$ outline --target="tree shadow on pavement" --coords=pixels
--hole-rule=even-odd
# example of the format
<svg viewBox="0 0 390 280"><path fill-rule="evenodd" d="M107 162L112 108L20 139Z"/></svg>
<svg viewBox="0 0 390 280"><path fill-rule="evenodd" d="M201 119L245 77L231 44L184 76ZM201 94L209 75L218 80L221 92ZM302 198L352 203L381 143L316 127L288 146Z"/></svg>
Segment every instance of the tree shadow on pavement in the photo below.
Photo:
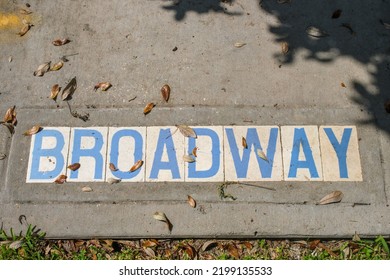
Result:
<svg viewBox="0 0 390 280"><path fill-rule="evenodd" d="M345 0L317 1L302 1L262 0L258 3L262 10L276 17L280 23L276 25L269 25L268 29L274 36L276 42L287 42L291 50L285 55L276 55L279 60L286 64L293 63L297 52L303 50L306 55L304 59L317 61L323 63L331 63L341 57L348 57L360 63L366 68L371 81L361 81L352 77L351 83L357 94L350 99L371 114L372 118L364 123L371 123L390 134L390 116L385 109L385 102L390 99L390 23L390 0L379 0L375 1L359 0L349 1ZM309 32L308 27L318 28ZM320 35L319 39L308 34Z"/></svg>
<svg viewBox="0 0 390 280"><path fill-rule="evenodd" d="M179 21L183 20L188 12L193 11L199 14L202 14L211 12L224 13L228 15L240 15L240 13L236 13L228 12L225 5L232 5L235 0L164 0L164 2L170 3L162 8L169 11L175 11L175 20Z"/></svg>

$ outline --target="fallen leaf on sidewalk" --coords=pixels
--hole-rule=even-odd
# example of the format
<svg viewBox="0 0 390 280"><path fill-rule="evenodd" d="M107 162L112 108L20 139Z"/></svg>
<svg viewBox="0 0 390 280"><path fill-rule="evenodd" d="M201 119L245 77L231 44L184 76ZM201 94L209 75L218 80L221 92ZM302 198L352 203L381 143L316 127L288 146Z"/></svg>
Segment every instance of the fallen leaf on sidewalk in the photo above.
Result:
<svg viewBox="0 0 390 280"><path fill-rule="evenodd" d="M246 45L246 43L242 42L237 42L233 45L237 48L240 48Z"/></svg>
<svg viewBox="0 0 390 280"><path fill-rule="evenodd" d="M187 201L189 205L193 208L197 207L196 206L196 202L189 194L187 197Z"/></svg>
<svg viewBox="0 0 390 280"><path fill-rule="evenodd" d="M196 161L195 160L191 155L184 155L183 158L184 162L192 163Z"/></svg>
<svg viewBox="0 0 390 280"><path fill-rule="evenodd" d="M97 89L101 89L103 91L107 91L112 85L111 83L107 82L101 82L99 83L94 86L94 90L96 91Z"/></svg>
<svg viewBox="0 0 390 280"><path fill-rule="evenodd" d="M130 172L133 172L137 170L143 165L143 161L142 160L138 160L130 169Z"/></svg>
<svg viewBox="0 0 390 280"><path fill-rule="evenodd" d="M188 137L197 138L197 136L194 130L193 129L186 125L176 125L176 126L182 134L183 136Z"/></svg>
<svg viewBox="0 0 390 280"><path fill-rule="evenodd" d="M56 100L57 97L59 92L60 92L61 88L58 84L56 84L52 86L50 96L51 99Z"/></svg>
<svg viewBox="0 0 390 280"><path fill-rule="evenodd" d="M49 71L51 62L50 60L49 62L47 62L38 66L37 70L32 74L35 76L43 76L45 73Z"/></svg>
<svg viewBox="0 0 390 280"><path fill-rule="evenodd" d="M318 204L321 205L329 204L332 203L336 203L341 201L343 197L343 193L340 191L335 191L325 196L320 200Z"/></svg>
<svg viewBox="0 0 390 280"><path fill-rule="evenodd" d="M336 19L340 17L342 12L342 10L338 9L339 10L334 11L332 15L332 19Z"/></svg>
<svg viewBox="0 0 390 280"><path fill-rule="evenodd" d="M34 135L35 134L42 130L42 127L38 125L33 126L31 129L30 129L24 132L23 135L28 136Z"/></svg>
<svg viewBox="0 0 390 280"><path fill-rule="evenodd" d="M11 106L13 107L8 108L4 117L4 122L7 123L12 123L16 122L16 115L15 106Z"/></svg>
<svg viewBox="0 0 390 280"><path fill-rule="evenodd" d="M192 151L192 155L195 157L197 157L197 152L198 148L196 147L194 147Z"/></svg>
<svg viewBox="0 0 390 280"><path fill-rule="evenodd" d="M143 111L144 115L146 115L151 112L151 111L155 106L155 104L153 103L148 103L145 107Z"/></svg>
<svg viewBox="0 0 390 280"><path fill-rule="evenodd" d="M90 187L86 186L82 188L82 191L85 192L91 192L94 190Z"/></svg>
<svg viewBox="0 0 390 280"><path fill-rule="evenodd" d="M244 149L247 149L248 147L247 142L245 138L246 137L242 137L242 145Z"/></svg>
<svg viewBox="0 0 390 280"><path fill-rule="evenodd" d="M167 102L168 102L170 95L170 86L167 84L166 84L161 88L161 92L163 99Z"/></svg>
<svg viewBox="0 0 390 280"><path fill-rule="evenodd" d="M73 171L75 171L79 169L81 165L79 164L81 163L76 163L72 164L66 167L69 169Z"/></svg>
<svg viewBox="0 0 390 280"><path fill-rule="evenodd" d="M257 149L256 152L258 156L269 163L269 161L265 154L261 149Z"/></svg>
<svg viewBox="0 0 390 280"><path fill-rule="evenodd" d="M53 45L56 46L61 46L66 44L70 42L71 41L67 38L62 38L64 39L57 39L52 42Z"/></svg>
<svg viewBox="0 0 390 280"><path fill-rule="evenodd" d="M173 226L169 220L166 216L165 213L161 212L155 212L153 216L153 218L159 221L161 221L165 223L166 223L167 226L170 233L172 230Z"/></svg>
<svg viewBox="0 0 390 280"><path fill-rule="evenodd" d="M63 101L64 101L71 98L71 97L77 88L77 84L76 77L74 77L66 86L63 90L61 96Z"/></svg>
<svg viewBox="0 0 390 280"><path fill-rule="evenodd" d="M346 86L342 81L341 86L342 87L346 88Z"/></svg>
<svg viewBox="0 0 390 280"><path fill-rule="evenodd" d="M32 11L22 8L19 10L20 15L21 14L24 15L28 15L32 13Z"/></svg>
<svg viewBox="0 0 390 280"><path fill-rule="evenodd" d="M6 158L6 154L2 153L0 153L0 160L2 160Z"/></svg>
<svg viewBox="0 0 390 280"><path fill-rule="evenodd" d="M33 25L29 23L25 23L22 28L18 34L18 35L22 37L23 36L28 32Z"/></svg>
<svg viewBox="0 0 390 280"><path fill-rule="evenodd" d="M313 26L309 26L306 30L306 33L310 36L318 38L329 36L329 34L325 31L319 28Z"/></svg>
<svg viewBox="0 0 390 280"><path fill-rule="evenodd" d="M50 71L57 71L61 69L63 67L64 63L62 60L58 62L53 65L50 69Z"/></svg>
<svg viewBox="0 0 390 280"><path fill-rule="evenodd" d="M66 182L67 176L62 174L61 175L60 174L54 182L57 184L62 184Z"/></svg>
<svg viewBox="0 0 390 280"><path fill-rule="evenodd" d="M109 169L114 172L119 170L117 169L119 168L115 168L117 167L112 163L109 164Z"/></svg>
<svg viewBox="0 0 390 280"><path fill-rule="evenodd" d="M107 182L110 184L115 184L121 182L121 179L109 178L108 177Z"/></svg>
<svg viewBox="0 0 390 280"><path fill-rule="evenodd" d="M281 49L283 54L286 55L289 51L289 44L286 42L282 42L281 45Z"/></svg>

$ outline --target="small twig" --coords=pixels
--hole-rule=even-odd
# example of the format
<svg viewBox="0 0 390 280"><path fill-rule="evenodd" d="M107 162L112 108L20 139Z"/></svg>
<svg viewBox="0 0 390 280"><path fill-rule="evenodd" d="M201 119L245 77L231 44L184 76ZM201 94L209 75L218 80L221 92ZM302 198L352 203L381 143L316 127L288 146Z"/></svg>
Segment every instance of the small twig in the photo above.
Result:
<svg viewBox="0 0 390 280"><path fill-rule="evenodd" d="M273 191L276 191L276 189L274 188L262 186L251 184L249 183L237 182L237 184L248 186L257 187L257 188L261 188Z"/></svg>
<svg viewBox="0 0 390 280"><path fill-rule="evenodd" d="M68 105L70 113L73 117L78 118L84 121L85 122L89 120L89 115L88 113L84 115L80 115L77 111L72 111L71 107L67 99L66 102Z"/></svg>
<svg viewBox="0 0 390 280"><path fill-rule="evenodd" d="M136 96L131 99L127 101L129 102L134 101L137 97L138 96Z"/></svg>

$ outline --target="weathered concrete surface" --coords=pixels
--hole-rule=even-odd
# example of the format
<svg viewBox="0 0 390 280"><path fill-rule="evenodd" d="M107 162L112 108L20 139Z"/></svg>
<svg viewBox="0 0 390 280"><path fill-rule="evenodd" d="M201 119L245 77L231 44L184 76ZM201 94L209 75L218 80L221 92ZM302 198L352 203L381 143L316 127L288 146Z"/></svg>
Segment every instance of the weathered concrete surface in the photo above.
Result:
<svg viewBox="0 0 390 280"><path fill-rule="evenodd" d="M24 229L17 219L24 214L28 222L42 228L49 237L63 238L78 237L261 237L300 237L304 236L345 237L357 232L363 236L388 235L390 231L389 208L389 116L382 107L389 95L390 82L389 53L390 32L379 21L390 22L390 1L357 1L352 5L346 1L331 1L319 4L294 2L280 5L275 1L234 1L230 4L217 1L182 1L175 6L172 1L100 1L96 2L58 1L29 1L33 14L23 17L35 24L25 36L14 35L22 28L22 17L17 10L25 4L0 0L0 16L17 15L18 20L0 26L0 111L3 115L9 107L16 105L18 123L12 139L4 126L0 127L1 151L8 156L0 162L0 221L4 228ZM237 125L357 125L363 178L363 182L254 182L277 191L245 186L230 185L226 191L238 198L234 201L220 200L216 183L125 183L110 185L103 183L25 184L30 140L21 134L33 125L78 127L103 126L163 126L183 123L192 126ZM58 99L56 103L49 98L51 86L56 83L63 86L76 75L78 87L69 104L80 113L90 113L88 122L71 117L66 103ZM39 65L47 61L55 63L65 54L69 60L60 71L47 73L42 77L33 77L33 73ZM341 203L321 206L314 203L333 190L342 190L344 197ZM174 226L171 233L151 216L157 211L165 212ZM309 26L317 26L331 35L319 39L308 37L305 30ZM159 90L165 82L173 89L168 103L162 102ZM93 91L94 84L108 80L113 86L107 92ZM50 44L54 39L68 37L72 42L59 48ZM148 102L158 104L147 117L141 113ZM185 201L188 194L198 201L197 209L190 208ZM281 53L280 41L289 42L290 50L286 56ZM343 9L340 19L332 19L331 15L335 9ZM80 190L85 186L92 186L93 192L85 193ZM351 34L348 28L339 26L347 22L356 34ZM247 43L239 49L233 45L237 42Z"/></svg>

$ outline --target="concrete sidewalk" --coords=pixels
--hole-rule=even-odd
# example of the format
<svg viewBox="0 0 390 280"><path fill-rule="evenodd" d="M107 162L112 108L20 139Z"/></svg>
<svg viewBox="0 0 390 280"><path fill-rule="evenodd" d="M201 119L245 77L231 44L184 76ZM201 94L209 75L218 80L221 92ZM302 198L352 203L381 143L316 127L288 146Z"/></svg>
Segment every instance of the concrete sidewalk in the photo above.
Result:
<svg viewBox="0 0 390 280"><path fill-rule="evenodd" d="M390 118L384 105L389 98L390 83L389 28L390 2L367 3L359 0L352 6L346 1L303 5L300 1L282 4L275 1L236 0L232 1L118 1L91 3L65 1L29 1L29 5L0 0L0 112L2 117L10 107L15 106L17 122L13 136L4 124L0 128L0 203L0 223L4 229L26 230L25 221L42 229L51 238L130 237L330 237L350 237L356 232L361 236L389 236L390 228L389 210ZM74 76L78 85L68 102L61 100L62 89L55 101L49 97L52 86L57 83L63 90ZM62 69L47 72L41 77L32 75L38 66L49 61L53 65L66 56ZM339 190L344 194L340 202L324 205L318 205L323 196ZM186 137L174 125L185 125L194 129L198 138ZM153 218L155 212L164 212L173 226L170 232L165 224ZM164 84L169 84L171 91L168 103L163 100L160 90ZM44 129L31 137L22 134L36 124ZM100 82L108 82L113 85L106 91L93 88ZM54 46L51 41L69 37L70 42L62 46ZM24 36L17 35L27 23L33 24ZM146 116L143 111L148 102L156 105ZM128 171L140 159L144 164L134 172ZM67 175L65 184L53 183L61 175ZM197 202L195 209L186 202L189 195ZM79 170L71 171L67 165L80 163ZM118 170L109 169L112 162ZM110 185L112 179L122 180ZM244 136L248 147L241 142ZM188 154L196 161L189 162Z"/></svg>

